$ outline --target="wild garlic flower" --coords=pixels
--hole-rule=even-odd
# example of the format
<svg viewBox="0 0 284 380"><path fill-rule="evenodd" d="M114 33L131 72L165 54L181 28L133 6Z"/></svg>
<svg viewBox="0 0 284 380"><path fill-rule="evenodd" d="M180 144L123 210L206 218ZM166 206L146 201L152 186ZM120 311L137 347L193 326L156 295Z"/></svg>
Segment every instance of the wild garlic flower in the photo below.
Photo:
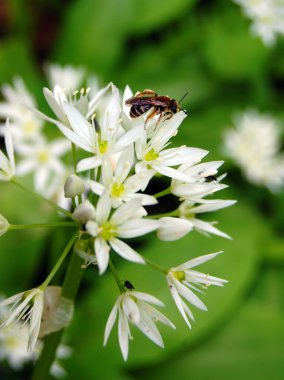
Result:
<svg viewBox="0 0 284 380"><path fill-rule="evenodd" d="M225 152L240 168L243 174L249 182L257 185L264 186L274 192L279 191L284 185L284 153L280 151L281 143L280 128L275 119L268 115L262 115L256 111L247 111L235 119L235 128L228 129L224 136L224 148Z"/></svg>
<svg viewBox="0 0 284 380"><path fill-rule="evenodd" d="M244 14L252 20L251 30L253 34L259 36L264 44L269 47L275 44L277 35L284 35L284 27L283 23L284 15L284 4L282 0L232 0L241 6Z"/></svg>
<svg viewBox="0 0 284 380"><path fill-rule="evenodd" d="M133 168L134 156L133 146L128 147L120 155L116 163L113 163L109 157L105 157L102 162L102 169L101 182L102 183L90 180L86 183L94 193L101 195L106 191L109 193L113 207L115 208L124 203L132 199L137 197L142 199L142 205L152 205L157 203L157 201L154 197L144 193L137 193L141 190L144 191L155 172L151 170L146 169L137 174L129 175L132 168Z"/></svg>
<svg viewBox="0 0 284 380"><path fill-rule="evenodd" d="M57 139L50 142L46 141L43 137L39 137L36 144L32 145L21 145L16 152L22 157L17 166L16 173L18 176L22 176L32 172L34 176L34 185L36 190L41 193L45 194L48 186L57 176L65 177L66 169L64 164L60 159L64 154L70 150L70 143L65 139Z"/></svg>
<svg viewBox="0 0 284 380"><path fill-rule="evenodd" d="M61 88L68 92L68 91L72 92L78 89L82 84L85 74L85 70L81 67L76 67L69 65L62 66L58 64L52 63L47 63L45 69L46 75L51 88L53 88L59 85Z"/></svg>
<svg viewBox="0 0 284 380"><path fill-rule="evenodd" d="M129 322L134 325L146 336L157 345L163 348L164 344L160 333L155 324L158 321L175 329L174 325L168 318L150 304L153 304L159 306L164 306L161 301L149 294L130 290L128 290L119 296L108 318L105 330L104 339L104 346L106 344L118 314L118 335L120 347L124 360L127 360L129 348L129 339L132 339L129 324Z"/></svg>
<svg viewBox="0 0 284 380"><path fill-rule="evenodd" d="M34 98L28 90L21 77L16 77L13 82L13 86L6 84L2 86L2 92L4 99L4 101L0 103L0 118L10 120L11 130L15 147L16 148L23 143L34 143L37 139L41 132L43 125L42 119L38 118L31 109L36 107L36 103ZM0 135L4 135L6 128L5 124L0 124Z"/></svg>
<svg viewBox="0 0 284 380"><path fill-rule="evenodd" d="M108 194L104 193L99 199L96 209L94 220L86 222L86 229L89 234L94 237L94 249L100 274L104 273L108 265L109 259L109 252L111 247L120 256L127 260L143 264L144 260L135 250L118 238L131 238L141 236L157 229L160 225L159 221L142 218L146 213L144 209L141 206L141 199L133 199L117 208L114 213L110 216L111 206L111 201Z"/></svg>
<svg viewBox="0 0 284 380"><path fill-rule="evenodd" d="M25 322L29 322L29 326L28 351L33 351L35 347L39 333L41 322L41 318L43 310L44 292L38 288L33 289L17 294L1 302L0 303L0 308L8 305L13 304L8 315L7 319L2 323L1 328L5 328L23 319Z"/></svg>
<svg viewBox="0 0 284 380"><path fill-rule="evenodd" d="M205 305L193 291L203 293L198 287L205 288L211 285L222 286L228 281L222 279L204 274L191 269L216 257L220 252L210 254L204 255L188 261L176 267L170 269L167 275L167 280L171 294L178 309L190 329L192 327L188 319L195 320L192 313L185 301L199 309L204 311L208 311Z"/></svg>
<svg viewBox="0 0 284 380"><path fill-rule="evenodd" d="M12 137L10 124L8 119L7 118L6 124L5 133L4 133L7 156L0 150L0 181L9 181L14 177L15 173L15 166L14 151Z"/></svg>

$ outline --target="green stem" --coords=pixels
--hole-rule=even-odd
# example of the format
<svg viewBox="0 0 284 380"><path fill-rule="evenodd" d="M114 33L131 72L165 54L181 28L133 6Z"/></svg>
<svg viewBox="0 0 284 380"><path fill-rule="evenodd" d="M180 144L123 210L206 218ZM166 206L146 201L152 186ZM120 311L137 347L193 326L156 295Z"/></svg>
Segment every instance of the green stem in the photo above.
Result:
<svg viewBox="0 0 284 380"><path fill-rule="evenodd" d="M163 268L157 264L148 259L144 257L145 262L152 267L157 270L167 275L169 271L168 269Z"/></svg>
<svg viewBox="0 0 284 380"><path fill-rule="evenodd" d="M78 231L76 231L76 233L72 236L55 265L54 266L52 270L46 279L42 284L40 287L40 289L44 290L48 285L57 272L65 258L69 252L73 245L76 240L77 240L78 236Z"/></svg>
<svg viewBox="0 0 284 380"><path fill-rule="evenodd" d="M177 208L176 210L166 213L151 215L146 216L145 218L152 219L158 219L164 217L170 217L179 216L180 214L179 210Z"/></svg>
<svg viewBox="0 0 284 380"><path fill-rule="evenodd" d="M51 377L49 373L52 364L56 356L56 352L61 340L64 332L64 328L60 330L45 337L43 350L39 359L36 363L33 375L31 380L49 380ZM79 287L83 271L81 267L82 265L82 259L78 255L73 252L65 277L62 288L62 296L71 300L75 301Z"/></svg>
<svg viewBox="0 0 284 380"><path fill-rule="evenodd" d="M29 188L25 185L23 183L19 182L14 178L12 180L11 178L11 183L13 183L25 191L31 194L42 201L46 202L47 203L52 207L58 211L62 213L69 218L73 219L73 217L72 213L71 213L59 206L57 204L38 193Z"/></svg>
<svg viewBox="0 0 284 380"><path fill-rule="evenodd" d="M74 143L71 143L72 153L73 166L74 172L77 176L77 168L76 170L77 164L77 160L76 147ZM74 198L72 198L72 202L74 210L76 207L76 203ZM79 203L82 203L82 196L81 193L78 197Z"/></svg>
<svg viewBox="0 0 284 380"><path fill-rule="evenodd" d="M75 222L53 222L49 223L45 223L29 224L18 225L10 224L9 226L9 230L15 230L28 229L41 228L60 227L80 227L80 224Z"/></svg>
<svg viewBox="0 0 284 380"><path fill-rule="evenodd" d="M159 198L163 196L167 195L171 193L171 186L169 187L164 190L153 195L155 198Z"/></svg>
<svg viewBox="0 0 284 380"><path fill-rule="evenodd" d="M120 293L124 293L125 292L124 285L123 287L122 282L119 277L114 265L113 264L110 258L109 261L109 267L116 282L120 291Z"/></svg>

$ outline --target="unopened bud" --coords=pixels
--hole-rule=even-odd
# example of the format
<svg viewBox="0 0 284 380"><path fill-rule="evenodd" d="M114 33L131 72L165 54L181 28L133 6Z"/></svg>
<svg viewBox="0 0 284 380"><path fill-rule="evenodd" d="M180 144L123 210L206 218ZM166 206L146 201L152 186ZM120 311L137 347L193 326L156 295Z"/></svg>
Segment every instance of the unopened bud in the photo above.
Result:
<svg viewBox="0 0 284 380"><path fill-rule="evenodd" d="M9 223L4 216L0 214L0 236L4 235L8 230L9 228Z"/></svg>
<svg viewBox="0 0 284 380"><path fill-rule="evenodd" d="M84 183L82 179L76 175L72 174L67 177L64 187L64 192L65 198L72 198L83 193L85 191L85 187Z"/></svg>
<svg viewBox="0 0 284 380"><path fill-rule="evenodd" d="M88 221L94 219L95 217L95 209L93 205L87 200L83 202L75 209L75 210L73 214L74 218L84 224Z"/></svg>

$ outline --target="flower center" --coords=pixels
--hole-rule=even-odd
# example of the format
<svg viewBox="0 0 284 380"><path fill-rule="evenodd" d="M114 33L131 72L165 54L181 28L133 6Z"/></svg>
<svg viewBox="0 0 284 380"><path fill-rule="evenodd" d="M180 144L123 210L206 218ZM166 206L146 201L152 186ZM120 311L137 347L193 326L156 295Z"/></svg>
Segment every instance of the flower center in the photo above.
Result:
<svg viewBox="0 0 284 380"><path fill-rule="evenodd" d="M29 121L25 123L23 129L26 134L32 134L36 132L38 128L37 124L33 121Z"/></svg>
<svg viewBox="0 0 284 380"><path fill-rule="evenodd" d="M125 189L124 185L116 182L117 183L114 183L112 187L111 192L112 197L115 197L120 198L124 192L125 190Z"/></svg>
<svg viewBox="0 0 284 380"><path fill-rule="evenodd" d="M155 160L159 157L159 153L158 153L153 149L155 148L151 148L145 155L144 157L145 161L151 161Z"/></svg>
<svg viewBox="0 0 284 380"><path fill-rule="evenodd" d="M101 225L99 234L104 240L108 240L115 236L116 234L116 227L110 222L108 221Z"/></svg>
<svg viewBox="0 0 284 380"><path fill-rule="evenodd" d="M185 272L183 271L172 271L172 275L180 282L182 282L185 278Z"/></svg>
<svg viewBox="0 0 284 380"><path fill-rule="evenodd" d="M103 154L107 151L108 145L108 141L105 141L99 140L99 150L101 154Z"/></svg>
<svg viewBox="0 0 284 380"><path fill-rule="evenodd" d="M38 155L38 159L40 163L44 163L43 164L48 162L50 158L50 155L48 151L47 150L43 150L39 152Z"/></svg>

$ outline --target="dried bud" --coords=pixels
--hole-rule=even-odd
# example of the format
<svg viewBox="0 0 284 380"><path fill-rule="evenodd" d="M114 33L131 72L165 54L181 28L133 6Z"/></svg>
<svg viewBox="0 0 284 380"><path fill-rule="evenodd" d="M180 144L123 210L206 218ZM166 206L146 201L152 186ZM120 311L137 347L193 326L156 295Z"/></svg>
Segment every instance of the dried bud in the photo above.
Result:
<svg viewBox="0 0 284 380"><path fill-rule="evenodd" d="M85 190L85 186L83 180L79 177L76 175L72 174L67 177L64 187L64 192L65 198L71 198L78 195L82 194Z"/></svg>
<svg viewBox="0 0 284 380"><path fill-rule="evenodd" d="M0 214L0 236L4 235L8 230L9 228L9 224L8 222L4 216Z"/></svg>
<svg viewBox="0 0 284 380"><path fill-rule="evenodd" d="M95 217L95 209L93 205L87 200L83 202L75 209L75 210L73 214L74 218L84 224L88 221L91 220L93 220Z"/></svg>

